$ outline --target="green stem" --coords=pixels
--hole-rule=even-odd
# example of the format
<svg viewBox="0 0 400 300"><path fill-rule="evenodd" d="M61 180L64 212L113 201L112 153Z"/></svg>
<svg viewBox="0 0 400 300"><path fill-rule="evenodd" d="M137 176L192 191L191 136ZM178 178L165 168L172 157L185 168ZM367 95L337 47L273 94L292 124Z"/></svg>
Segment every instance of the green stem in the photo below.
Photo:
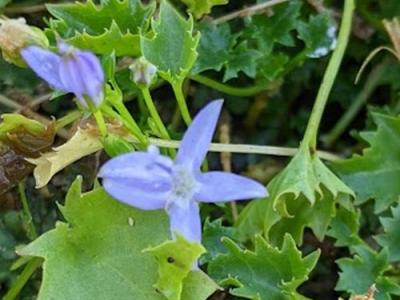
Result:
<svg viewBox="0 0 400 300"><path fill-rule="evenodd" d="M210 78L200 75L192 75L190 79L197 82L221 92L229 95L241 97L247 97L255 95L265 90L268 90L270 87L264 84L245 87L235 87L225 84L219 82Z"/></svg>
<svg viewBox="0 0 400 300"><path fill-rule="evenodd" d="M339 34L337 47L334 51L330 60L317 96L304 136L302 143L302 147L309 147L313 153L316 150L317 134L324 110L331 90L336 77L347 46L350 35L352 22L353 12L355 7L354 0L345 0L345 4L344 8L343 17Z"/></svg>
<svg viewBox="0 0 400 300"><path fill-rule="evenodd" d="M129 123L129 127L131 128L133 134L137 137L140 142L141 143L145 145L147 144L147 139L138 125L122 101L118 101L120 102L113 103L114 106L125 121L125 123Z"/></svg>
<svg viewBox="0 0 400 300"><path fill-rule="evenodd" d="M126 107L123 100L121 91L120 90L115 80L111 80L111 84L114 90L118 92L119 95L121 95L120 97L116 98L111 97L109 100L110 102L116 109L121 116L124 124L139 141L142 145L142 146L146 147L148 143L147 141L147 137L145 136L133 117L132 116Z"/></svg>
<svg viewBox="0 0 400 300"><path fill-rule="evenodd" d="M324 141L327 146L331 146L343 133L357 115L366 102L378 85L382 74L383 74L387 63L382 63L375 68L370 74L361 92L357 96L355 100L349 108L336 124L332 130L325 136Z"/></svg>
<svg viewBox="0 0 400 300"><path fill-rule="evenodd" d="M178 82L171 83L181 114L184 121L187 126L189 126L192 120L188 109L184 94L183 93L183 82L181 81L176 81Z"/></svg>
<svg viewBox="0 0 400 300"><path fill-rule="evenodd" d="M104 138L107 136L107 128L102 112L99 110L97 109L92 112L92 113L96 120L96 122L100 131L101 136Z"/></svg>
<svg viewBox="0 0 400 300"><path fill-rule="evenodd" d="M43 260L41 258L35 257L34 256L27 264L22 272L17 278L13 285L4 297L3 300L13 300L15 299L26 284L35 271L41 266Z"/></svg>
<svg viewBox="0 0 400 300"><path fill-rule="evenodd" d="M113 110L111 107L107 106L103 106L102 109L105 114L110 117L117 120L121 121L126 128L129 132L136 140L142 147L144 149L147 147L148 143L147 137L141 133L141 130L138 135L138 131L136 127L132 125L131 121L127 120L120 114ZM137 123L132 123L135 124Z"/></svg>
<svg viewBox="0 0 400 300"><path fill-rule="evenodd" d="M78 119L82 116L82 112L78 110L75 110L70 112L64 116L56 120L56 128L55 130L57 131L62 128L72 123Z"/></svg>
<svg viewBox="0 0 400 300"><path fill-rule="evenodd" d="M36 229L33 223L33 219L32 216L25 191L25 183L22 181L18 183L18 191L22 205L24 214L24 218L26 223L27 231L27 236L32 240L36 239L38 236Z"/></svg>
<svg viewBox="0 0 400 300"><path fill-rule="evenodd" d="M156 125L158 130L160 133L162 138L166 139L170 139L169 133L168 132L155 106L149 90L147 87L142 87L141 90L145 103L150 114Z"/></svg>
<svg viewBox="0 0 400 300"><path fill-rule="evenodd" d="M100 132L101 135L104 139L107 135L107 127L102 113L100 109L96 107L95 106L91 99L86 99L86 102L90 111L93 115L94 116Z"/></svg>

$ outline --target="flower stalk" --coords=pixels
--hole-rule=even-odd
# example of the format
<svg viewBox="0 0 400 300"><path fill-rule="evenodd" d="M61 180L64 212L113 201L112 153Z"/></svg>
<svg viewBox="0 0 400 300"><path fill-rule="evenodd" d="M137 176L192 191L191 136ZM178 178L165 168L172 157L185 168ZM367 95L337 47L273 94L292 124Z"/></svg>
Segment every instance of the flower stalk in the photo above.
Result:
<svg viewBox="0 0 400 300"><path fill-rule="evenodd" d="M316 151L317 135L324 110L331 90L338 72L340 66L350 37L353 14L355 7L355 0L345 0L343 17L339 33L337 46L333 53L329 63L315 101L302 143L302 147L308 147L313 154Z"/></svg>

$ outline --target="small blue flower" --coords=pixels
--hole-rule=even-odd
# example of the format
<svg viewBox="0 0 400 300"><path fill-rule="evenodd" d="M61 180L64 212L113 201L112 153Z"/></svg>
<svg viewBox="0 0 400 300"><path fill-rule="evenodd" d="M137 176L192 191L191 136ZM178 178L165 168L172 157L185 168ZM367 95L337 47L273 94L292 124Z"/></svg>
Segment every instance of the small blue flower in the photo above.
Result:
<svg viewBox="0 0 400 300"><path fill-rule="evenodd" d="M177 232L189 240L197 242L201 242L201 223L198 202L211 203L264 197L268 195L265 187L259 183L245 177L225 172L214 171L202 173L200 167L206 155L216 127L223 101L218 100L210 103L197 115L185 134L174 162L168 157L161 155L155 146L150 146L147 152L136 152L122 155L110 160L102 166L98 177L103 177L103 186L110 195L120 201L144 210L165 209L170 218L170 226L173 237Z"/></svg>
<svg viewBox="0 0 400 300"><path fill-rule="evenodd" d="M87 109L87 101L91 101L97 108L103 100L104 74L101 65L98 59L93 53L79 50L63 42L59 42L58 48L61 55L58 55L48 50L32 45L21 50L21 55L27 63L39 77L48 82L53 88L66 93L74 93L81 105Z"/></svg>

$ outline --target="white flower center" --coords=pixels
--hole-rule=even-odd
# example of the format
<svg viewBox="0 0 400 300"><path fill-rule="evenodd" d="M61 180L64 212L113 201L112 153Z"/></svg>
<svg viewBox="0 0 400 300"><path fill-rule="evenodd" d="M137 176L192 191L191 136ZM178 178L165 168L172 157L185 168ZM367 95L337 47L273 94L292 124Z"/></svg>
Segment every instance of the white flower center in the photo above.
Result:
<svg viewBox="0 0 400 300"><path fill-rule="evenodd" d="M188 203L193 197L195 193L199 191L199 184L195 178L192 170L186 166L175 165L173 168L172 177L172 199L171 200L180 205L184 205Z"/></svg>

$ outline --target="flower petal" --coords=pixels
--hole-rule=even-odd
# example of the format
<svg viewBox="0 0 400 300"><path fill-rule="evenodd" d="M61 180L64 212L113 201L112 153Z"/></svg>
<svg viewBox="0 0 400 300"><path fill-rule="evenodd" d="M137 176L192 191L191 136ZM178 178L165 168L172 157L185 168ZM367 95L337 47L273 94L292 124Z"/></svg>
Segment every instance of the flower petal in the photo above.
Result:
<svg viewBox="0 0 400 300"><path fill-rule="evenodd" d="M156 153L140 152L125 154L114 158L105 163L101 168L98 176L103 178L103 185L106 191L116 199L133 206L146 210L164 208L171 189L171 171L172 161L167 157L162 156Z"/></svg>
<svg viewBox="0 0 400 300"><path fill-rule="evenodd" d="M32 70L41 78L54 88L61 91L65 92L66 91L64 86L59 75L59 68L61 61L61 57L54 53L36 46L29 46L21 50L21 55Z"/></svg>
<svg viewBox="0 0 400 300"><path fill-rule="evenodd" d="M265 198L268 194L267 189L261 184L254 180L238 175L225 172L216 172L209 172L198 175L196 178L200 184L200 191L195 196L195 200L203 202L220 202L258 198Z"/></svg>
<svg viewBox="0 0 400 300"><path fill-rule="evenodd" d="M170 219L170 225L172 236L174 237L176 233L180 234L188 240L188 241L201 242L201 222L198 203L191 201L188 205L184 207L176 205L172 203L167 209Z"/></svg>
<svg viewBox="0 0 400 300"><path fill-rule="evenodd" d="M83 79L84 89L84 94L90 97L90 99L94 102L95 106L99 106L103 99L104 77L104 73L99 60L93 53L85 51L77 51L76 54L77 59L79 62L80 74Z"/></svg>
<svg viewBox="0 0 400 300"><path fill-rule="evenodd" d="M83 96L85 87L83 83L83 79L81 76L80 68L79 67L78 62L72 54L66 55L62 57L61 63L59 69L59 75L64 86L68 92L73 93L79 98ZM86 108L87 104L83 103Z"/></svg>
<svg viewBox="0 0 400 300"><path fill-rule="evenodd" d="M187 130L182 140L176 159L177 164L191 164L194 171L195 170L199 169L206 155L215 130L220 112L223 104L223 100L216 100L204 107L197 115Z"/></svg>

